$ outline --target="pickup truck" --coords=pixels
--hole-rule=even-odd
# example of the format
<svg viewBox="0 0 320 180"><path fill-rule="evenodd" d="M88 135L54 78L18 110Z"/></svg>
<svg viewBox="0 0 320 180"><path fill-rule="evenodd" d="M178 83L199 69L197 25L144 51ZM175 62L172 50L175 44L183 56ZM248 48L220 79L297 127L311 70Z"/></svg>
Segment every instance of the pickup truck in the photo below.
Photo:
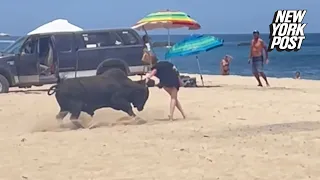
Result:
<svg viewBox="0 0 320 180"><path fill-rule="evenodd" d="M15 42L1 52L0 61L0 93L8 93L10 87L30 88L32 86L41 86L45 84L49 84L56 83L58 75L65 78L72 78L86 76L92 76L105 71L111 68L118 68L122 70L128 75L140 75L145 73L146 67L141 60L143 55L144 44L142 39L136 31L128 28L129 29L117 29L93 30L74 32L65 32L41 34L29 35L21 37Z"/></svg>

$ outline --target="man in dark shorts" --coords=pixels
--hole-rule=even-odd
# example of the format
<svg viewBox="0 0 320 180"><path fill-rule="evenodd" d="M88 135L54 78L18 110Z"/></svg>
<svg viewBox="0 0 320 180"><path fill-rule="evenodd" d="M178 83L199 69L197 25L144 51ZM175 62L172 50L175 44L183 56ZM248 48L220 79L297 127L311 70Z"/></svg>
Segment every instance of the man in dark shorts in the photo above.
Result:
<svg viewBox="0 0 320 180"><path fill-rule="evenodd" d="M147 75L146 79L146 83L152 76L156 76L159 80L159 83L164 90L169 94L171 99L170 104L170 112L169 119L173 121L173 116L175 108L176 106L185 120L186 117L185 114L178 99L178 92L180 88L181 84L181 81L178 73L175 67L172 63L165 61L160 61L153 65L151 73Z"/></svg>
<svg viewBox="0 0 320 180"><path fill-rule="evenodd" d="M269 86L269 84L266 76L263 70L264 63L267 64L268 64L268 53L267 48L264 42L260 37L259 35L259 31L255 30L253 33L253 38L251 42L250 55L248 63L250 64L251 62L252 66L252 72L258 82L258 86L262 87L263 86L260 80L260 75L265 81L267 86ZM263 55L263 51L265 51L266 55L266 60L264 61Z"/></svg>

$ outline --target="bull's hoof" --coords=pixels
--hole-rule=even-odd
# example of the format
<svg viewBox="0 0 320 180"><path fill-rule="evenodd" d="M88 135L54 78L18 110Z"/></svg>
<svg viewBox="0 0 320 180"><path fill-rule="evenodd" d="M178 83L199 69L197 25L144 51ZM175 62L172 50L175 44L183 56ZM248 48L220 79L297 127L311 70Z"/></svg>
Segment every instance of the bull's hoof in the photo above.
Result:
<svg viewBox="0 0 320 180"><path fill-rule="evenodd" d="M71 121L78 129L83 128L81 129L85 128L80 124L78 120L71 120Z"/></svg>
<svg viewBox="0 0 320 180"><path fill-rule="evenodd" d="M61 128L65 128L64 123L63 124L62 120L58 119L58 127Z"/></svg>
<svg viewBox="0 0 320 180"><path fill-rule="evenodd" d="M98 127L98 124L95 123L91 123L88 127L88 129L93 129Z"/></svg>
<svg viewBox="0 0 320 180"><path fill-rule="evenodd" d="M117 120L118 121L125 121L132 120L133 117L129 116L124 116L126 117L122 117Z"/></svg>
<svg viewBox="0 0 320 180"><path fill-rule="evenodd" d="M140 117L136 116L137 117L134 117L135 124L138 125L146 124L147 122L147 121Z"/></svg>

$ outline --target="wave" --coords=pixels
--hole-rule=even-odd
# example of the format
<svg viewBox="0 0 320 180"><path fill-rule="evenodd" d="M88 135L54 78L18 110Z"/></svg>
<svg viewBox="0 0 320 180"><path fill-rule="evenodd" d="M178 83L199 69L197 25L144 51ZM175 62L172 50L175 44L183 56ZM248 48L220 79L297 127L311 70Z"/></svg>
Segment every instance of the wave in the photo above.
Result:
<svg viewBox="0 0 320 180"><path fill-rule="evenodd" d="M12 43L16 41L13 40L0 40L0 43Z"/></svg>

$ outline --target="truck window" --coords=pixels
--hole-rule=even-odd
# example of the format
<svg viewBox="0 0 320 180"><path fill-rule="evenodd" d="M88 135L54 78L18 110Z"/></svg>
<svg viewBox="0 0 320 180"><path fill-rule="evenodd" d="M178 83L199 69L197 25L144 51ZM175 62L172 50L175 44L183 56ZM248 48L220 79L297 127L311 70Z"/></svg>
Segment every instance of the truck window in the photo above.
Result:
<svg viewBox="0 0 320 180"><path fill-rule="evenodd" d="M60 35L55 35L55 45L56 49L60 52L71 52L72 50L73 39L73 35L71 34L58 34Z"/></svg>
<svg viewBox="0 0 320 180"><path fill-rule="evenodd" d="M22 37L20 38L12 44L7 47L7 48L2 51L3 53L7 53L10 54L8 53L18 54L20 51L21 47L27 38L28 37Z"/></svg>
<svg viewBox="0 0 320 180"><path fill-rule="evenodd" d="M45 37L40 37L38 40L37 45L38 45L37 49L37 53L38 53L40 58L46 57L49 51L49 45L51 40L49 36Z"/></svg>
<svg viewBox="0 0 320 180"><path fill-rule="evenodd" d="M123 43L120 38L115 33L111 32L97 32L93 33L90 33L82 34L86 49L87 48L105 47L112 46L118 46L123 45Z"/></svg>
<svg viewBox="0 0 320 180"><path fill-rule="evenodd" d="M124 45L135 45L139 44L139 40L137 38L132 32L127 30L122 30L124 31L118 31L117 33L121 38L124 42Z"/></svg>
<svg viewBox="0 0 320 180"><path fill-rule="evenodd" d="M23 45L22 50L21 52L25 54L35 54L37 50L38 43L35 39L29 38Z"/></svg>

